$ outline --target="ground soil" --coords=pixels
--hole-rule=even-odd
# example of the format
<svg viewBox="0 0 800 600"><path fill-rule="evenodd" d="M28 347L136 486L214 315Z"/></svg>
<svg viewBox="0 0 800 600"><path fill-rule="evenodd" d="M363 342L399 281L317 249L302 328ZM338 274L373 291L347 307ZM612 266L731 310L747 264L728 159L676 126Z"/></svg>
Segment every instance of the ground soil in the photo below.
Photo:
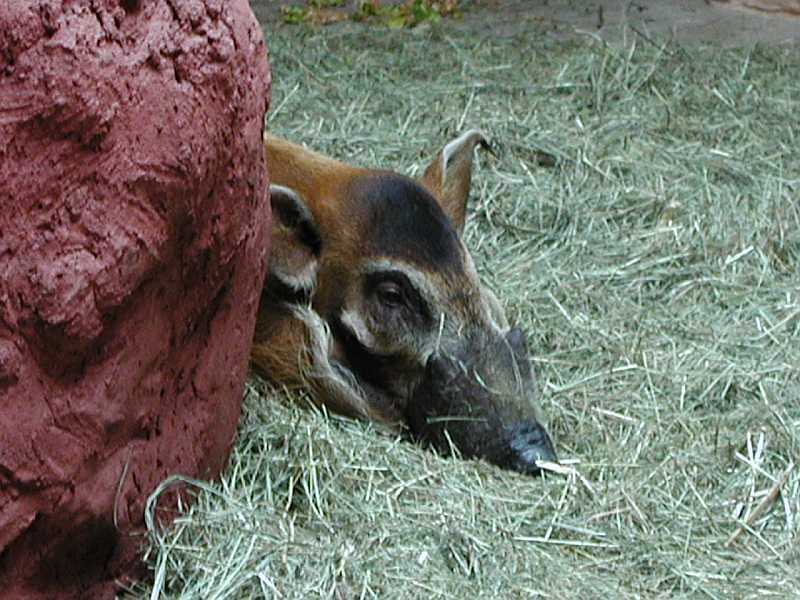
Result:
<svg viewBox="0 0 800 600"><path fill-rule="evenodd" d="M800 43L800 19L781 13L775 14L741 7L752 2L694 0L463 0L461 17L448 19L449 25L501 37L512 36L535 27L558 39L587 34L596 35L616 44L632 34L651 39L673 38L683 43L707 43L736 46L764 43L775 45ZM291 5L304 6L306 0L252 0L251 5L264 28L284 26L281 14L281 7ZM348 0L344 10L354 10L360 0ZM401 0L383 0L383 4L396 4ZM350 25L336 23L336 27Z"/></svg>

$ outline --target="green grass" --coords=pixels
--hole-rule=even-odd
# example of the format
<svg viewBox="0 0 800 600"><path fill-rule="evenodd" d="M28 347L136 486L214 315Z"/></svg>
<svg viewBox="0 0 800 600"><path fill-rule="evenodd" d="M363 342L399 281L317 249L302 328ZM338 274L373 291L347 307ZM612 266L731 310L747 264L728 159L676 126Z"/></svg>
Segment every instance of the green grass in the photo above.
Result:
<svg viewBox="0 0 800 600"><path fill-rule="evenodd" d="M162 598L531 598L617 598L640 597L783 598L800 594L800 467L790 472L775 501L728 545L728 541L790 465L800 462L800 164L800 56L787 50L660 47L635 37L631 48L610 47L592 38L555 43L538 31L506 40L484 39L445 23L413 32L351 26L317 30L286 28L268 33L274 79L270 130L351 162L418 173L445 142L466 128L479 126L495 141L499 157L481 156L473 182L472 211L465 236L483 276L530 338L545 411L562 460L571 458L581 477L528 478L476 462L441 458L375 426L320 413L254 378L248 385L240 436L223 480L201 486L196 503L166 531L154 530L150 559Z"/></svg>

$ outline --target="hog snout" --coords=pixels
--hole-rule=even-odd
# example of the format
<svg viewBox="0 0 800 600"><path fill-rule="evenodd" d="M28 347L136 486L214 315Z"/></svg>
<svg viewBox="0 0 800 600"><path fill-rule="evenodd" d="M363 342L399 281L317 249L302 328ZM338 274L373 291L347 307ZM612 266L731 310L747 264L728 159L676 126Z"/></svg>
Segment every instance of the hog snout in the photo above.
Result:
<svg viewBox="0 0 800 600"><path fill-rule="evenodd" d="M539 423L534 421L520 423L511 427L509 432L510 460L510 468L523 473L535 473L540 471L536 461L543 461L556 462L557 458L550 436Z"/></svg>
<svg viewBox="0 0 800 600"><path fill-rule="evenodd" d="M478 332L458 341L453 351L443 351L429 358L423 380L406 408L406 418L413 435L446 453L454 446L465 457L482 458L499 466L525 473L538 472L537 461L555 461L556 456L551 439L539 421L536 409L536 385L528 358L525 335L520 329L511 329L504 336L488 335Z"/></svg>

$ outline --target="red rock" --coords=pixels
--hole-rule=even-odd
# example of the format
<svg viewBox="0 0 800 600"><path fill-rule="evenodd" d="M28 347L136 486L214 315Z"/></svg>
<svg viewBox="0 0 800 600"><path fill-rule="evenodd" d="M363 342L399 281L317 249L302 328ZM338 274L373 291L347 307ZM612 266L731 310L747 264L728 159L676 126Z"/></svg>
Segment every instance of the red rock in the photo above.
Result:
<svg viewBox="0 0 800 600"><path fill-rule="evenodd" d="M115 581L140 571L144 503L160 480L175 472L210 479L224 466L236 431L252 333L268 252L269 213L261 136L270 82L263 35L245 0L129 0L19 1L0 2L0 597L79 598L114 597Z"/></svg>

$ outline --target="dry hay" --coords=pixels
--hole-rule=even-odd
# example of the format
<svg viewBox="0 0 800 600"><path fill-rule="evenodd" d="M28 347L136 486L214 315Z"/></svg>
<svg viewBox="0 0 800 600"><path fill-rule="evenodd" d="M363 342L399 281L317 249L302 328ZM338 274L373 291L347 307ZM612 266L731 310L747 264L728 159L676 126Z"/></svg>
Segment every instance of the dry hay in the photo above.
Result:
<svg viewBox="0 0 800 600"><path fill-rule="evenodd" d="M624 50L592 38L553 44L539 30L510 40L476 39L447 24L410 32L351 26L318 31L289 27L270 34L275 86L270 129L346 160L416 173L443 143L466 127L481 126L496 142L499 157L480 157L467 238L484 277L530 336L546 411L559 451L576 472L534 480L478 462L441 458L373 425L330 416L286 400L289 395L254 378L248 383L243 421L230 466L220 482L186 485L198 499L166 532L154 526L149 557L157 583L132 594L168 598L418 598L641 597L782 598L800 594L800 452L800 210L798 206L800 57L779 49L690 50L633 36Z"/></svg>

